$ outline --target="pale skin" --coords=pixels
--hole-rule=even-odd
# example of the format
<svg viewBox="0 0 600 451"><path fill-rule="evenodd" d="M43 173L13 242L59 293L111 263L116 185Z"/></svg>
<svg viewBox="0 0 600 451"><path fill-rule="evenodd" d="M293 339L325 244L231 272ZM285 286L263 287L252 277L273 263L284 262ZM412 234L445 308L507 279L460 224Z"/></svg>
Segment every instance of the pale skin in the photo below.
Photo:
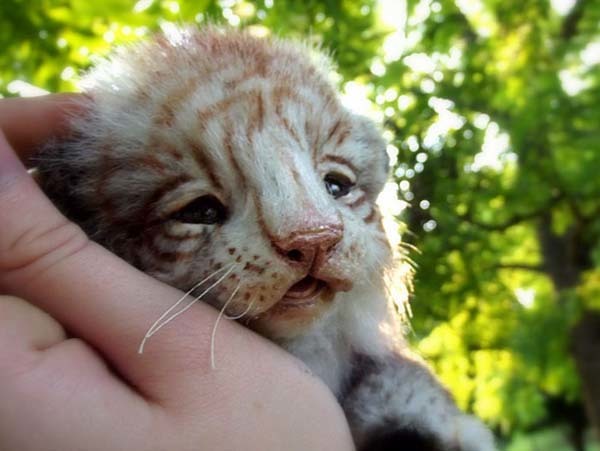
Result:
<svg viewBox="0 0 600 451"><path fill-rule="evenodd" d="M33 99L0 99L0 382L0 450L120 450L353 450L350 433L342 411L324 384L307 372L302 364L271 343L235 323L222 320L216 336L216 369L210 369L210 339L217 312L200 303L150 338L141 356L136 350L149 327L165 309L179 299L182 293L145 275L86 238L82 231L63 217L46 198L26 170L38 145L64 131L70 96L56 95Z"/></svg>

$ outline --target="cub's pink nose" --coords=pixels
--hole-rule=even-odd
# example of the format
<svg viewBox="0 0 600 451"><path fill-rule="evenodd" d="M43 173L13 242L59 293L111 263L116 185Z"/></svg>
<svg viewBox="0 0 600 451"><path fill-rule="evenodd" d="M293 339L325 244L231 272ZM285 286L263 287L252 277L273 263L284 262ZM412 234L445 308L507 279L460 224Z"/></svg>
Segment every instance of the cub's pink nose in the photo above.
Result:
<svg viewBox="0 0 600 451"><path fill-rule="evenodd" d="M325 256L330 253L335 246L343 238L343 227L339 224L331 224L309 229L305 229L297 230L282 238L276 238L272 240L273 244L284 258L291 264L299 264L308 268L312 267L318 255L320 261L326 260Z"/></svg>

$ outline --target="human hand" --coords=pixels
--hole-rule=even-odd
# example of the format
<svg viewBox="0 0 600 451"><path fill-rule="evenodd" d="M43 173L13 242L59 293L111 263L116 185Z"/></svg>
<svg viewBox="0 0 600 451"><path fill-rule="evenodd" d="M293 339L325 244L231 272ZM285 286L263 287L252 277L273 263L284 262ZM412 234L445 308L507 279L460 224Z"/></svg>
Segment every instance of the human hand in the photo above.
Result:
<svg viewBox="0 0 600 451"><path fill-rule="evenodd" d="M9 141L27 165L36 146L65 129L65 111L72 107L70 96L50 96L39 99L0 99L0 159L0 294L0 301L0 450L87 450L338 450L354 448L341 410L325 386L305 371L300 362L265 340L235 323L225 322L218 328L217 370L210 367L210 337L217 313L206 305L198 305L154 335L141 356L136 349L151 323L182 293L143 274L88 239L77 226L67 221L41 192L13 150Z"/></svg>

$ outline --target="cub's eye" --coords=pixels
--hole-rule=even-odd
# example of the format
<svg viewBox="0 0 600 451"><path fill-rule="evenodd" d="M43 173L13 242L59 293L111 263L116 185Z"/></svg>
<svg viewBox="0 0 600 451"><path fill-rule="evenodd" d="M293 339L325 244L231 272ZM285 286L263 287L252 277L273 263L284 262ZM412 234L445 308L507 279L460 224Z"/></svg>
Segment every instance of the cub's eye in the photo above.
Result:
<svg viewBox="0 0 600 451"><path fill-rule="evenodd" d="M215 197L211 195L207 195L198 197L176 212L172 214L170 218L180 222L194 224L213 224L222 223L226 220L227 212L226 207Z"/></svg>
<svg viewBox="0 0 600 451"><path fill-rule="evenodd" d="M325 176L324 180L327 191L331 195L336 199L344 196L348 194L355 184L347 177L341 174L337 173L330 173Z"/></svg>

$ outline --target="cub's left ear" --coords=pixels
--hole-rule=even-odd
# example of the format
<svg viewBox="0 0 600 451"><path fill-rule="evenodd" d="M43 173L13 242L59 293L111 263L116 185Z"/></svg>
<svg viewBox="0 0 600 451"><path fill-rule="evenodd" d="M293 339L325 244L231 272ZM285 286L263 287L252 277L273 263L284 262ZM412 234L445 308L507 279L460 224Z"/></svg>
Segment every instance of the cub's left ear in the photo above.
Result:
<svg viewBox="0 0 600 451"><path fill-rule="evenodd" d="M354 127L360 148L360 156L363 161L363 167L368 168L368 173L366 179L367 185L367 190L377 193L382 189L384 184L387 180L389 172L389 158L387 154L385 142L380 131L373 121L366 117L365 116L354 116Z"/></svg>

